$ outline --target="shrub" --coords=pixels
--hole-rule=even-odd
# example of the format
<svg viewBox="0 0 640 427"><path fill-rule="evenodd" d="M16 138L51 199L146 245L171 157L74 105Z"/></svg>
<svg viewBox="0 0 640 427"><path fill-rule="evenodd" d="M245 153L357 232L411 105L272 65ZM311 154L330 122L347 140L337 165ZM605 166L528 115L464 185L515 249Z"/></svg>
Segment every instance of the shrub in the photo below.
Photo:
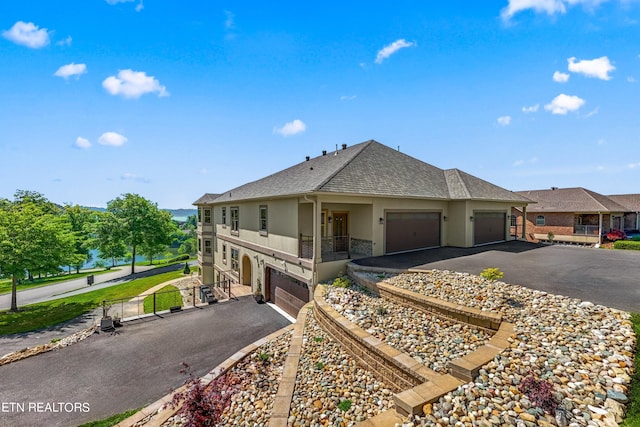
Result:
<svg viewBox="0 0 640 427"><path fill-rule="evenodd" d="M332 285L336 287L345 288L346 288L350 287L351 283L350 279L346 276L340 276L333 281Z"/></svg>
<svg viewBox="0 0 640 427"><path fill-rule="evenodd" d="M323 370L325 365L324 364L324 363L320 361L315 364L315 368L318 370Z"/></svg>
<svg viewBox="0 0 640 427"><path fill-rule="evenodd" d="M606 234L606 236L609 241L613 242L626 239L626 234L621 230L611 230L610 232Z"/></svg>
<svg viewBox="0 0 640 427"><path fill-rule="evenodd" d="M615 241L613 245L614 249L635 250L640 250L640 241L636 241L618 240L619 241Z"/></svg>
<svg viewBox="0 0 640 427"><path fill-rule="evenodd" d="M384 306L378 306L376 309L377 314L381 316L388 314L388 311L386 307Z"/></svg>
<svg viewBox="0 0 640 427"><path fill-rule="evenodd" d="M554 237L555 239L555 234L551 231L550 230L547 234L547 239L548 237L549 242L553 243Z"/></svg>
<svg viewBox="0 0 640 427"><path fill-rule="evenodd" d="M263 364L267 364L268 363L271 356L270 354L265 352L262 352L258 354L258 357Z"/></svg>
<svg viewBox="0 0 640 427"><path fill-rule="evenodd" d="M185 380L186 390L182 392L174 394L172 400L168 405L173 408L179 407L181 401L184 400L178 412L185 417L184 427L216 426L220 424L221 418L224 411L231 403L231 398L239 389L240 380L235 376L227 373L215 379L207 386L203 385L199 378L195 377L191 372L188 364L183 363L184 368L180 372L188 376L187 380Z"/></svg>
<svg viewBox="0 0 640 427"><path fill-rule="evenodd" d="M537 380L532 374L522 381L518 387L518 390L526 394L533 403L547 413L554 415L559 404L559 403L553 394L553 385L551 382L543 380Z"/></svg>
<svg viewBox="0 0 640 427"><path fill-rule="evenodd" d="M317 342L321 342L323 341L323 337L319 336L315 336L317 337L314 337L314 341Z"/></svg>
<svg viewBox="0 0 640 427"><path fill-rule="evenodd" d="M190 274L190 268L187 262L185 262L185 265L183 270L183 274L187 275Z"/></svg>
<svg viewBox="0 0 640 427"><path fill-rule="evenodd" d="M352 404L351 400L347 399L343 400L342 399L338 405L338 408L344 412L348 411L351 408Z"/></svg>
<svg viewBox="0 0 640 427"><path fill-rule="evenodd" d="M485 268L480 274L480 276L490 281L494 281L503 278L504 274L504 273L499 270L499 268Z"/></svg>

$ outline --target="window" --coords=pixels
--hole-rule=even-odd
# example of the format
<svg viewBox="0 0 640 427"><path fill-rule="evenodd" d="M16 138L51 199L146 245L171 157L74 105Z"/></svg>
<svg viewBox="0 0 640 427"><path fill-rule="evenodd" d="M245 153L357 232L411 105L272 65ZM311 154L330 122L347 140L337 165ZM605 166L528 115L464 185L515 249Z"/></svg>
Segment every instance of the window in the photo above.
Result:
<svg viewBox="0 0 640 427"><path fill-rule="evenodd" d="M211 254L211 240L205 240L204 245L204 250L205 254Z"/></svg>
<svg viewBox="0 0 640 427"><path fill-rule="evenodd" d="M204 209L204 223L207 224L211 224L211 209Z"/></svg>
<svg viewBox="0 0 640 427"><path fill-rule="evenodd" d="M239 250L232 247L231 252L231 269L236 272L239 272Z"/></svg>
<svg viewBox="0 0 640 427"><path fill-rule="evenodd" d="M201 252L202 248L202 239L198 239L198 252Z"/></svg>
<svg viewBox="0 0 640 427"><path fill-rule="evenodd" d="M517 216L513 215L510 216L511 226L513 227L517 226Z"/></svg>
<svg viewBox="0 0 640 427"><path fill-rule="evenodd" d="M222 246L222 261L225 265L227 262L227 246L228 245L224 244Z"/></svg>
<svg viewBox="0 0 640 427"><path fill-rule="evenodd" d="M231 223L231 231L237 233L238 233L239 227L239 207L231 207L230 209Z"/></svg>
<svg viewBox="0 0 640 427"><path fill-rule="evenodd" d="M268 211L267 206L264 205L259 207L259 231L264 234L268 233L267 232L268 222Z"/></svg>
<svg viewBox="0 0 640 427"><path fill-rule="evenodd" d="M198 208L197 213L197 222L201 224L202 218L201 212L202 214L202 208Z"/></svg>
<svg viewBox="0 0 640 427"><path fill-rule="evenodd" d="M327 225L328 211L326 210L322 210L321 215L321 222L320 220L321 226L321 237L326 237L327 235Z"/></svg>
<svg viewBox="0 0 640 427"><path fill-rule="evenodd" d="M540 226L544 226L545 224L545 219L544 215L538 215L536 218L536 225Z"/></svg>
<svg viewBox="0 0 640 427"><path fill-rule="evenodd" d="M222 225L225 226L226 224L226 207L222 207L221 216L222 219L221 220Z"/></svg>

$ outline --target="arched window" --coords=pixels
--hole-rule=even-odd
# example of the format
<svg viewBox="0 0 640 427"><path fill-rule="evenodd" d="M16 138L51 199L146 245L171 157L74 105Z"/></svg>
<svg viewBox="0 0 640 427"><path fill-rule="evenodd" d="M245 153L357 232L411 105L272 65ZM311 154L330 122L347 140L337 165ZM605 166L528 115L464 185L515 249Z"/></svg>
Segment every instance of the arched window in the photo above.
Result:
<svg viewBox="0 0 640 427"><path fill-rule="evenodd" d="M544 215L538 215L536 218L536 225L543 226L545 225L545 219Z"/></svg>

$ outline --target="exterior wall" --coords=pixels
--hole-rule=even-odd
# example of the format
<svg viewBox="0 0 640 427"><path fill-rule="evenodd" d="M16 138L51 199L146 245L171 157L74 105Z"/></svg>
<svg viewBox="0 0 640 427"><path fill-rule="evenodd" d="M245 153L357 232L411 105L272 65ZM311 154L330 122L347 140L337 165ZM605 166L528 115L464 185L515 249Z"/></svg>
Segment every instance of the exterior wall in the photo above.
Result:
<svg viewBox="0 0 640 427"><path fill-rule="evenodd" d="M555 241L570 241L574 234L574 229L575 213L550 213L528 212L527 215L527 240L547 240L547 236L549 232L553 232ZM545 226L536 225L536 219L538 215L544 215L545 219Z"/></svg>
<svg viewBox="0 0 640 427"><path fill-rule="evenodd" d="M463 201L457 201L448 203L448 210L447 221L445 222L447 231L445 243L446 246L461 247L467 247L467 236L471 231L471 225L468 219L470 215L467 209L467 202Z"/></svg>
<svg viewBox="0 0 640 427"><path fill-rule="evenodd" d="M624 214L624 230L629 231L634 230L638 230L639 226L638 219L639 216L638 213L632 212L628 212Z"/></svg>

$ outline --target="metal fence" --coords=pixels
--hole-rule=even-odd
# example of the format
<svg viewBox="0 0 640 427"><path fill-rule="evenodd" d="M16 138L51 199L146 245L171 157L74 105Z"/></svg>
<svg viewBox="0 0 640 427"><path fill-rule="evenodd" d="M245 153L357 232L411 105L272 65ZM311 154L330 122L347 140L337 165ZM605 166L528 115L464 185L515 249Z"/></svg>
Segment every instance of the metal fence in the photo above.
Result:
<svg viewBox="0 0 640 427"><path fill-rule="evenodd" d="M224 280L210 285L204 285L166 291L161 291L116 299L102 301L103 318L111 318L117 323L121 320L141 317L150 314L156 314L164 312L175 312L180 311L184 308L215 303L221 298L233 298L230 280Z"/></svg>

